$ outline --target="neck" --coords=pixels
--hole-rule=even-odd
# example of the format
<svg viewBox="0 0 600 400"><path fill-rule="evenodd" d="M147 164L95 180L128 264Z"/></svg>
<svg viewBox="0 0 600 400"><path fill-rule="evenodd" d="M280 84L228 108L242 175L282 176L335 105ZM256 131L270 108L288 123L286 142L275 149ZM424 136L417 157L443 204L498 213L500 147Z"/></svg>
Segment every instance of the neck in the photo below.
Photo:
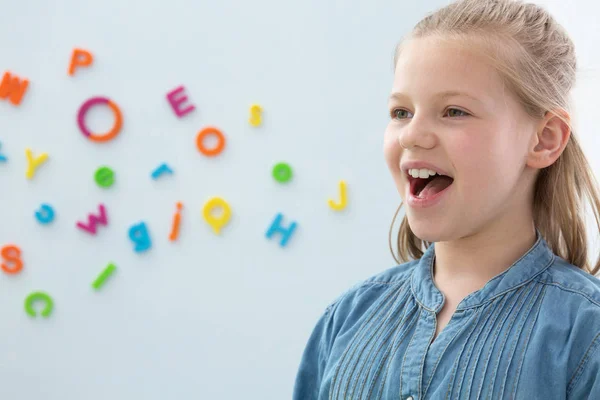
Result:
<svg viewBox="0 0 600 400"><path fill-rule="evenodd" d="M483 231L448 242L435 242L434 280L439 289L460 288L468 294L483 287L492 278L506 270L532 247L536 240L535 224L531 221L527 223L504 224L500 227Z"/></svg>

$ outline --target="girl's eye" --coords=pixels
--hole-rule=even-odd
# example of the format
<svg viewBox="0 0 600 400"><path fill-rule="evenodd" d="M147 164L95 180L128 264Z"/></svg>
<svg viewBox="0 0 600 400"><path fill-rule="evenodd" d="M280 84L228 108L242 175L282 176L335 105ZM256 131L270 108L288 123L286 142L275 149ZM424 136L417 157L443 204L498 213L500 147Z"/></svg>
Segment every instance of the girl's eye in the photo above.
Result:
<svg viewBox="0 0 600 400"><path fill-rule="evenodd" d="M394 109L392 112L392 118L404 119L398 114L404 112L408 113L409 112L403 109ZM456 111L463 114L464 115L453 115L456 117L466 116L471 115L466 112L462 110L455 108L450 108L446 110L448 111L446 112Z"/></svg>
<svg viewBox="0 0 600 400"><path fill-rule="evenodd" d="M462 110L455 108L449 108L448 111L452 111L452 110L460 112L458 113L463 113L465 117L466 116L469 115L469 114ZM457 116L462 116L460 115L454 115Z"/></svg>
<svg viewBox="0 0 600 400"><path fill-rule="evenodd" d="M392 112L392 118L404 119L397 114L404 112L409 113L405 110L401 109L394 109Z"/></svg>

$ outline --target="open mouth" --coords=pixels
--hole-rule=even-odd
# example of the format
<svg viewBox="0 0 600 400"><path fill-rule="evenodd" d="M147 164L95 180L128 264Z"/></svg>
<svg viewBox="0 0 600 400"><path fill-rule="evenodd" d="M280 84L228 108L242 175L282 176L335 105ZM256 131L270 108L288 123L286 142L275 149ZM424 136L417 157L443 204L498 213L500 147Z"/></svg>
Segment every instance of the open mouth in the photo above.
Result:
<svg viewBox="0 0 600 400"><path fill-rule="evenodd" d="M448 187L453 183L454 179L448 176L436 174L427 178L415 178L409 175L410 191L413 196L420 198L426 198L434 195L442 191Z"/></svg>

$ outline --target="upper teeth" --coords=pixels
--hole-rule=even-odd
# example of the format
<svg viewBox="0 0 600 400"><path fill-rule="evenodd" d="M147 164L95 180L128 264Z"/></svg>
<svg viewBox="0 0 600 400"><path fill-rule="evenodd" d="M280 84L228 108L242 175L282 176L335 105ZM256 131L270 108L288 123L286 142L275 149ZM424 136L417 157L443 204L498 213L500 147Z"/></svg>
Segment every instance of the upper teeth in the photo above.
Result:
<svg viewBox="0 0 600 400"><path fill-rule="evenodd" d="M419 178L426 179L437 174L435 171L427 169L409 169L408 172L413 178Z"/></svg>

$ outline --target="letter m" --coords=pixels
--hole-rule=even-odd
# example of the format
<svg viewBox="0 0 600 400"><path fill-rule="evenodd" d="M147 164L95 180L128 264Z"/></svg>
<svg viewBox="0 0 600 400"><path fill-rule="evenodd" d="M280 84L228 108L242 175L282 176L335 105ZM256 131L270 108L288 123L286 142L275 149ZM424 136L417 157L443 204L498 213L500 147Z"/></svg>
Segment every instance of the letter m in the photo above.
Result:
<svg viewBox="0 0 600 400"><path fill-rule="evenodd" d="M4 75L0 84L0 99L4 99L4 100L8 98L11 103L15 105L19 105L23 97L28 86L29 81L26 79L21 80L18 76L13 76L7 71Z"/></svg>

